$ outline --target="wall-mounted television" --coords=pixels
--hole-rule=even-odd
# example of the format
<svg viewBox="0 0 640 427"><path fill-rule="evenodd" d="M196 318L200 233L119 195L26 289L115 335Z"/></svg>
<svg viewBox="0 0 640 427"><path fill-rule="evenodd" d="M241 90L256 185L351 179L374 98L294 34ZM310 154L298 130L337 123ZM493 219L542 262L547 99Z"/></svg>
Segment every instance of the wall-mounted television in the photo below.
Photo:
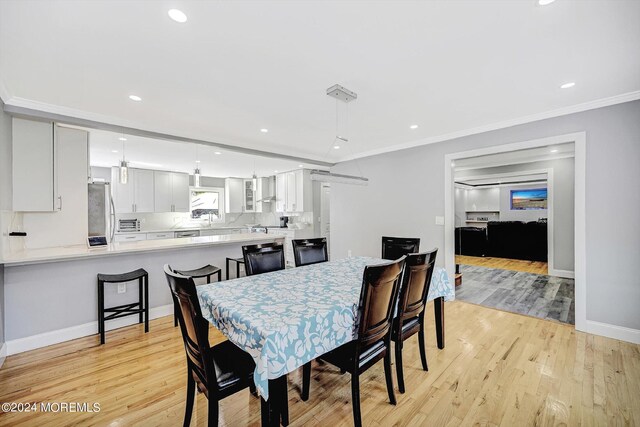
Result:
<svg viewBox="0 0 640 427"><path fill-rule="evenodd" d="M535 189L511 190L510 194L511 206L511 210L540 210L547 209L547 188L539 188Z"/></svg>

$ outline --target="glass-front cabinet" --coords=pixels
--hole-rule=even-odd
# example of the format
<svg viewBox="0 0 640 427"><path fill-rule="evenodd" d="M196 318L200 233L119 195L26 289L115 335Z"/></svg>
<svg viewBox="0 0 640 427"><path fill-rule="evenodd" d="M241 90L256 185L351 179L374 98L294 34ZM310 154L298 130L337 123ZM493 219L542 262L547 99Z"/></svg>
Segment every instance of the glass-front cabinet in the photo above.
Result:
<svg viewBox="0 0 640 427"><path fill-rule="evenodd" d="M252 179L243 179L243 196L244 202L243 204L244 208L244 212L256 212L256 194L257 192L255 187L258 183Z"/></svg>

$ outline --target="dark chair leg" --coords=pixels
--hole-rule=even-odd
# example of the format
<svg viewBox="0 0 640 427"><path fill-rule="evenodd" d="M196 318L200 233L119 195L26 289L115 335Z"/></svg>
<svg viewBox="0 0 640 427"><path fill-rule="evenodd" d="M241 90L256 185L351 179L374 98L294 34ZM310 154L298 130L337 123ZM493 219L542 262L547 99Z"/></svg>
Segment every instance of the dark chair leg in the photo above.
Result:
<svg viewBox="0 0 640 427"><path fill-rule="evenodd" d="M255 383L252 378L249 386L250 392L253 396L257 396L258 395L257 390Z"/></svg>
<svg viewBox="0 0 640 427"><path fill-rule="evenodd" d="M195 394L195 381L190 370L188 370L187 393L185 412L184 423L183 422L184 427L189 427L191 420L194 400Z"/></svg>
<svg viewBox="0 0 640 427"><path fill-rule="evenodd" d="M174 327L177 327L178 325L178 308L174 301Z"/></svg>
<svg viewBox="0 0 640 427"><path fill-rule="evenodd" d="M145 325L145 333L148 333L149 329L149 290L148 292L149 282L148 275L144 275L144 297Z"/></svg>
<svg viewBox="0 0 640 427"><path fill-rule="evenodd" d="M144 307L143 292L143 277L138 278L139 294L139 309L143 309ZM143 316L144 314L142 310L139 314L139 323L143 323Z"/></svg>
<svg viewBox="0 0 640 427"><path fill-rule="evenodd" d="M428 367L426 355L425 337L424 332L424 318L421 318L420 327L420 329L418 333L419 343L419 347L421 359L423 370L428 371Z"/></svg>
<svg viewBox="0 0 640 427"><path fill-rule="evenodd" d="M226 262L225 260L226 266L226 273L225 271L226 280L229 280L229 267L230 269L229 262L229 258L226 258Z"/></svg>
<svg viewBox="0 0 640 427"><path fill-rule="evenodd" d="M405 388L403 375L402 352L402 341L400 341L395 343L395 361L396 369L398 384L398 388L401 393L405 393Z"/></svg>
<svg viewBox="0 0 640 427"><path fill-rule="evenodd" d="M239 278L240 276L240 263L238 262L236 262L236 278Z"/></svg>
<svg viewBox="0 0 640 427"><path fill-rule="evenodd" d="M311 368L311 362L309 362L303 365L303 380L301 398L303 401L307 401L309 397L310 386Z"/></svg>
<svg viewBox="0 0 640 427"><path fill-rule="evenodd" d="M269 398L268 402L269 406L269 426L276 426L280 425L281 405L282 400L280 394L280 384L279 379L271 379L268 381L269 393Z"/></svg>
<svg viewBox="0 0 640 427"><path fill-rule="evenodd" d="M435 328L436 328L437 345L439 349L443 349L445 345L444 324L444 298L442 297L434 299Z"/></svg>
<svg viewBox="0 0 640 427"><path fill-rule="evenodd" d="M396 405L396 401L393 386L391 367L391 358L390 345L389 345L386 356L384 358L384 369L386 381L387 389L391 405Z"/></svg>
<svg viewBox="0 0 640 427"><path fill-rule="evenodd" d="M217 281L220 282L221 280L221 271L220 269L217 273Z"/></svg>
<svg viewBox="0 0 640 427"><path fill-rule="evenodd" d="M360 398L359 377L358 372L355 370L351 377L352 393L352 401L354 421L354 427L361 427L362 425L361 415L360 408Z"/></svg>
<svg viewBox="0 0 640 427"><path fill-rule="evenodd" d="M103 344L105 343L105 333L104 310L104 282L98 280L98 317L99 317L98 321L98 325L100 336L100 343Z"/></svg>
<svg viewBox="0 0 640 427"><path fill-rule="evenodd" d="M208 400L208 426L218 426L219 410L219 401L212 396L210 396Z"/></svg>

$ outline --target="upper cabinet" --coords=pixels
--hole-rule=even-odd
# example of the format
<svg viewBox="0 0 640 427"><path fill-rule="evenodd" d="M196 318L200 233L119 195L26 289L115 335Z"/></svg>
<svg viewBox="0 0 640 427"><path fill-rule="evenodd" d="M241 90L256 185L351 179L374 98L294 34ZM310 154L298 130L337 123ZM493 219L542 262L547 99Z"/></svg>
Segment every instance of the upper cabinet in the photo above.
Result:
<svg viewBox="0 0 640 427"><path fill-rule="evenodd" d="M86 198L86 185L89 177L88 154L88 133L84 131L60 127L51 122L44 122L13 118L12 123L12 184L13 194L12 207L14 211L27 212L61 212L64 206L66 211L75 204L79 190Z"/></svg>
<svg viewBox="0 0 640 427"><path fill-rule="evenodd" d="M154 172L150 170L137 169L129 168L129 178L127 184L121 184L119 180L119 167L112 167L112 191L116 213L149 213L154 212Z"/></svg>
<svg viewBox="0 0 640 427"><path fill-rule="evenodd" d="M265 193L269 191L269 178L257 178L255 181L251 178L227 178L225 181L225 213L258 213L263 211L263 205L262 198Z"/></svg>
<svg viewBox="0 0 640 427"><path fill-rule="evenodd" d="M153 171L154 176L155 212L189 212L189 175L184 173L157 171Z"/></svg>
<svg viewBox="0 0 640 427"><path fill-rule="evenodd" d="M310 177L310 172L306 170L301 169L283 173L276 175L276 212L292 213L299 212L312 211L312 185Z"/></svg>
<svg viewBox="0 0 640 427"><path fill-rule="evenodd" d="M182 173L169 172L130 168L128 182L122 185L119 180L119 167L112 167L112 191L116 213L138 213L189 212L189 175Z"/></svg>
<svg viewBox="0 0 640 427"><path fill-rule="evenodd" d="M12 125L12 165L13 187L13 211L48 212L60 209L60 203L57 192L57 175L58 169L56 163L57 158L56 141L54 135L55 125L51 122L42 122L13 118Z"/></svg>

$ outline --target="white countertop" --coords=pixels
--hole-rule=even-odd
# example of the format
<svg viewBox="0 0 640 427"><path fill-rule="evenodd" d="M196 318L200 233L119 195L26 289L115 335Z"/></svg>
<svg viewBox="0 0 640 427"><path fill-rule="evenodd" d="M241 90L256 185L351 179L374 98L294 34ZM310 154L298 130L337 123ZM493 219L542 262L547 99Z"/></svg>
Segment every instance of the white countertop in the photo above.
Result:
<svg viewBox="0 0 640 427"><path fill-rule="evenodd" d="M86 245L78 245L61 247L34 249L29 249L7 255L0 263L6 266L12 266L89 258L120 255L125 254L198 247L274 240L278 238L263 233L245 233L241 234L235 234L155 240L149 240L130 242L115 242L104 248L89 249Z"/></svg>

